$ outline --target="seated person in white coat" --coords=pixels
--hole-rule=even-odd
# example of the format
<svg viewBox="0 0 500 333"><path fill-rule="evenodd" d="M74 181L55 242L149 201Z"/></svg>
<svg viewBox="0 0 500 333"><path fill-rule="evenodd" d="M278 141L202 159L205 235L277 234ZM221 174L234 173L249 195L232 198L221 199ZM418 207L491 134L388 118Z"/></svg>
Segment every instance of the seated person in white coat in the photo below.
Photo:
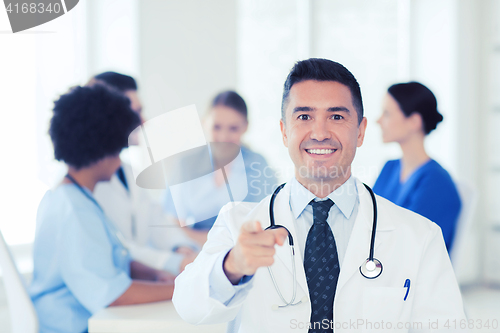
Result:
<svg viewBox="0 0 500 333"><path fill-rule="evenodd" d="M127 144L129 133L141 123L139 117L130 108L130 102L124 96L112 93L102 86L88 87L75 87L55 102L49 133L53 143L55 158L68 166L67 174L59 185L46 193L38 208L34 249L34 265L33 278L29 291L38 315L41 333L87 332L88 320L92 314L108 306L152 302L170 299L173 292L173 276L163 271L156 270L131 260L130 255L117 236L115 229L92 194L98 182L108 181L120 165L119 153Z"/></svg>
<svg viewBox="0 0 500 333"><path fill-rule="evenodd" d="M354 76L342 65L326 59L308 59L295 64L284 85L280 126L284 143L295 166L295 175L273 199L275 225L285 226L293 238L296 255L292 256L289 233L283 228L264 230L271 224L270 195L258 203L227 204L222 210L200 255L176 278L173 302L181 317L192 324L228 323L228 332L347 332L432 330L465 318L461 296L439 227L423 217L372 194L362 183L351 175L351 166L356 150L363 142L367 121L364 117L360 88ZM376 229L373 222L375 206L378 213ZM373 237L374 255L369 257Z"/></svg>
<svg viewBox="0 0 500 333"><path fill-rule="evenodd" d="M154 201L146 190L137 186L130 165L122 161L121 166L108 182L98 183L94 192L94 196L115 226L121 233L133 259L152 267L170 272L176 275L189 263L193 261L196 253L191 249L198 247L173 220L168 220L160 204ZM92 85L98 82L117 90L128 98L131 102L131 108L142 118L142 104L138 96L136 80L130 76L114 72L104 72L94 77L87 85Z"/></svg>

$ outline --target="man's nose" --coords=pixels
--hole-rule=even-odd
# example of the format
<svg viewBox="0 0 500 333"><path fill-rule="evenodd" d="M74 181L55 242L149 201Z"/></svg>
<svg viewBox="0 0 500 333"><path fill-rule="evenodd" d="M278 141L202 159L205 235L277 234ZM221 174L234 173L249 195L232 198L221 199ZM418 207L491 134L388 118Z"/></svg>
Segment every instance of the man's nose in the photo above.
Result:
<svg viewBox="0 0 500 333"><path fill-rule="evenodd" d="M311 139L314 139L318 141L323 141L323 140L331 138L331 133L328 127L328 125L326 121L322 120L316 120L314 122L311 134Z"/></svg>

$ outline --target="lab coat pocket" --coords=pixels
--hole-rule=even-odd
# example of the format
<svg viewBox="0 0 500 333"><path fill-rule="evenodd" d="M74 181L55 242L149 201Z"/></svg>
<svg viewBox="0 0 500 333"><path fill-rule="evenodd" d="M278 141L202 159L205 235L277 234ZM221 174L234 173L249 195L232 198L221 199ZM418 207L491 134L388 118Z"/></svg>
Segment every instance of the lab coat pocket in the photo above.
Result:
<svg viewBox="0 0 500 333"><path fill-rule="evenodd" d="M398 327L398 323L403 321L402 315L406 303L404 299L406 292L406 288L397 287L370 287L364 289L363 296L363 314L364 318L359 318L364 321L364 332L377 332L397 329L400 328L404 328L404 324Z"/></svg>

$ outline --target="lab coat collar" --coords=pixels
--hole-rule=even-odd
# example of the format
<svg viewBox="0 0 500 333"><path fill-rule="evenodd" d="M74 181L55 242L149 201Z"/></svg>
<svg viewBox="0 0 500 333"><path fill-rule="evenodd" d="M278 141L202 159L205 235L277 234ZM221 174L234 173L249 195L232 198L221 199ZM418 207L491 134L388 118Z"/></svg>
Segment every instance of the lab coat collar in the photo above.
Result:
<svg viewBox="0 0 500 333"><path fill-rule="evenodd" d="M355 182L355 179L352 175L347 181L334 191L330 193L327 197L332 200L346 218L349 219L353 211L356 200L358 195ZM290 205L295 219L297 219L310 202L317 197L301 184L300 184L294 176L290 182L291 186Z"/></svg>

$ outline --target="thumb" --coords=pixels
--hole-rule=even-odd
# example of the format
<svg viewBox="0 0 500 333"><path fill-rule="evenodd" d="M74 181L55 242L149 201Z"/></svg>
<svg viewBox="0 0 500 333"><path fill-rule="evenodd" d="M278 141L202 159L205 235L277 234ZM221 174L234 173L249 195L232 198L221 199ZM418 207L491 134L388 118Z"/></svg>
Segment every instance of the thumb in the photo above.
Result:
<svg viewBox="0 0 500 333"><path fill-rule="evenodd" d="M275 237L275 242L280 246L284 244L288 236L288 231L284 228L278 228L273 230Z"/></svg>
<svg viewBox="0 0 500 333"><path fill-rule="evenodd" d="M262 228L260 222L258 221L247 221L242 225L241 230L242 232L251 233L257 233L262 232Z"/></svg>

